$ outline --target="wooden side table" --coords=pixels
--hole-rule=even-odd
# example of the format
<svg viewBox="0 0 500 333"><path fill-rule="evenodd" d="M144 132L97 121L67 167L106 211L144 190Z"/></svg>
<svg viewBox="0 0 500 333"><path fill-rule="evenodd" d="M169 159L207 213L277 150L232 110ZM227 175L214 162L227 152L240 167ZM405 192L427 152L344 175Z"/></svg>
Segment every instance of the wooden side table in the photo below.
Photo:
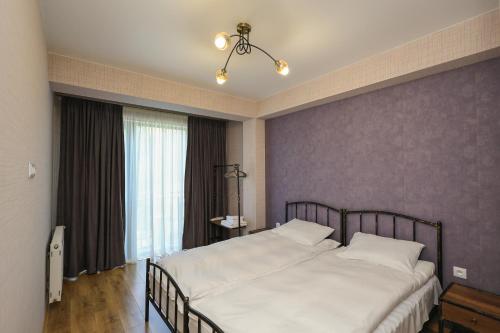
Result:
<svg viewBox="0 0 500 333"><path fill-rule="evenodd" d="M221 224L221 220L212 221L212 219L209 223L209 235L208 240L210 244L238 236L238 227L232 228L227 227ZM242 234L243 236L243 231L247 226L241 226Z"/></svg>
<svg viewBox="0 0 500 333"><path fill-rule="evenodd" d="M440 297L440 333L447 327L453 331L454 328L464 328L481 333L496 333L500 332L500 296L458 284L452 283Z"/></svg>

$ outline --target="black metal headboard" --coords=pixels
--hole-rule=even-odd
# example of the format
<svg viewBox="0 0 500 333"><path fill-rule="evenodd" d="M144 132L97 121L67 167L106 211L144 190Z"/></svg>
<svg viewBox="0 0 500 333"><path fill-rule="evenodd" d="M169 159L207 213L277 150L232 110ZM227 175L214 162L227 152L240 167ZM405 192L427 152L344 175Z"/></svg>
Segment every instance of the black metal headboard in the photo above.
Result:
<svg viewBox="0 0 500 333"><path fill-rule="evenodd" d="M337 208L316 202L306 201L288 202L287 200L285 211L285 222L288 222L292 218L299 218L308 221L313 222L331 227L336 231L332 234L331 238L336 240L343 244L343 225L344 227L342 209Z"/></svg>
<svg viewBox="0 0 500 333"><path fill-rule="evenodd" d="M442 283L442 230L441 221L434 222L394 212L371 210L344 210L342 239L342 243L347 246L348 244L348 235L351 225L358 225L357 231L390 237L397 239L417 240L417 225L434 228L435 230L435 260L438 279ZM400 223L409 223L412 229L406 228L403 236L403 230L399 230L396 226ZM371 230L367 230L369 226L366 224L371 221L363 217L366 216L372 216L371 223ZM382 230L388 223L390 227L388 232L386 227L384 233ZM358 215L359 219L349 219L349 216L355 216Z"/></svg>

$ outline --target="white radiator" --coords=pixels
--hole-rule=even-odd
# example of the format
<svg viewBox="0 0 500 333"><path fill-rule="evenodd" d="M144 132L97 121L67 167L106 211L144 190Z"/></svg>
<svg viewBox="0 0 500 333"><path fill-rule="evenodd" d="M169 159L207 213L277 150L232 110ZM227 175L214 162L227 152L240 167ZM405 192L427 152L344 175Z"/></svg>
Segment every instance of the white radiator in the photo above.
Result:
<svg viewBox="0 0 500 333"><path fill-rule="evenodd" d="M64 240L64 226L56 226L50 245L49 256L49 303L57 301L61 301L62 291L63 272Z"/></svg>

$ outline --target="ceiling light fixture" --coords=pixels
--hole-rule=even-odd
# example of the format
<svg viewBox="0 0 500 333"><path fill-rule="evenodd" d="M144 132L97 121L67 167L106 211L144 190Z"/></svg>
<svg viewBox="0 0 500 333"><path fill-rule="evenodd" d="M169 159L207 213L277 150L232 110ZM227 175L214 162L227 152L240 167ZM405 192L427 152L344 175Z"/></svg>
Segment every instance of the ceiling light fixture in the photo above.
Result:
<svg viewBox="0 0 500 333"><path fill-rule="evenodd" d="M249 35L252 27L246 23L239 23L237 26L237 34L230 35L225 32L221 32L216 35L214 41L215 46L220 50L226 50L231 44L231 38L236 37L238 38L238 40L232 49L223 68L216 71L216 80L218 84L223 84L228 80L227 69L229 61L234 52L240 55L251 54L252 48L256 48L273 60L277 73L285 76L289 74L289 68L287 62L284 60L278 60L273 57L267 52L261 48L255 45L250 43Z"/></svg>
<svg viewBox="0 0 500 333"><path fill-rule="evenodd" d="M221 32L216 35L214 42L215 46L220 50L224 50L227 49L228 46L230 46L231 39L229 34L225 32Z"/></svg>
<svg viewBox="0 0 500 333"><path fill-rule="evenodd" d="M218 69L216 73L216 77L217 83L221 85L225 83L226 82L228 78L227 71L224 69Z"/></svg>

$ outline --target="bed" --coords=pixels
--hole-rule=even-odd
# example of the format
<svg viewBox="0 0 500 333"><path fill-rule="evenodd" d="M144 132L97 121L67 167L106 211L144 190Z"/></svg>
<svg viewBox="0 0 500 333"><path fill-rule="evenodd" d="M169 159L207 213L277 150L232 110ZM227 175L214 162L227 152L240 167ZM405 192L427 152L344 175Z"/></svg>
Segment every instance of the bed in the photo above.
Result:
<svg viewBox="0 0 500 333"><path fill-rule="evenodd" d="M386 317L401 303L417 291L436 290L439 294L439 284L433 276L434 268L429 262L421 261L416 265L415 274L410 275L363 261L342 259L338 255L342 250L325 252L310 260L275 273L253 280L220 294L210 296L190 303L191 308L211 319L222 331L239 333L246 332L278 333L313 332L373 332L383 322L380 332L387 328L391 331L390 322L384 322ZM197 332L197 319L192 317L190 327L192 332ZM421 327L416 326L416 330L404 332L418 332Z"/></svg>
<svg viewBox="0 0 500 333"><path fill-rule="evenodd" d="M267 275L310 259L326 251L336 248L340 245L343 236L342 229L342 210L315 202L291 202L285 204L287 220L288 216L299 217L335 229L332 235L315 246L304 245L284 237L270 230L209 245L181 252L175 255L166 257L155 263L147 260L146 313L146 319L149 315L149 303L152 305L172 331L187 331L185 324L185 315L188 303L212 295L219 294L237 285L261 276Z"/></svg>
<svg viewBox="0 0 500 333"><path fill-rule="evenodd" d="M419 332L439 296L442 271L441 242L441 223L428 221L406 215L390 212L370 210L349 210L341 209L341 242L347 245L351 235L356 231L400 239L416 240L418 235L427 245L421 259L433 258L432 262L420 259L415 269L415 275L404 274L365 262L348 261L340 257L343 249L321 252L305 260L284 266L269 273L241 282L192 300L185 298L182 328L174 331L195 332L293 332L298 331L325 332L333 331L344 332ZM288 221L289 212L299 213L296 203L287 203L285 216ZM312 220L308 218L307 203L303 209L306 219ZM317 210L314 215L318 217Z"/></svg>

